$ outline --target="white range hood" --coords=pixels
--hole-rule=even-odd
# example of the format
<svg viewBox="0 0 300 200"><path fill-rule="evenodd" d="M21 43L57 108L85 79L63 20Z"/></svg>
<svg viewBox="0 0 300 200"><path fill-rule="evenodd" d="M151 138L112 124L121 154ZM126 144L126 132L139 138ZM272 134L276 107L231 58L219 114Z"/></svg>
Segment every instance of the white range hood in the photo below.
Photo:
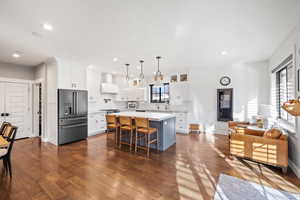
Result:
<svg viewBox="0 0 300 200"><path fill-rule="evenodd" d="M101 84L101 93L106 94L117 94L119 91L118 85L114 84L113 81L113 75L109 73L106 73L104 76L104 78L105 82Z"/></svg>

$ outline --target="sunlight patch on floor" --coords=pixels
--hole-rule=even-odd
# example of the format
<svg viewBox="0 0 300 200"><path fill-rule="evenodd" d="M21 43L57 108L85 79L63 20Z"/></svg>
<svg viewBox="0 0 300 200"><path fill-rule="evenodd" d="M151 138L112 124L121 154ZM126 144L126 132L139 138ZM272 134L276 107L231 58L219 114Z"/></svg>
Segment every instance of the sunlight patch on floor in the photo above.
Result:
<svg viewBox="0 0 300 200"><path fill-rule="evenodd" d="M190 200L198 200L203 199L201 192L191 170L187 167L185 165L182 161L176 161L176 168L177 170L176 175L176 179L178 187L178 189L180 197L181 200L189 199Z"/></svg>

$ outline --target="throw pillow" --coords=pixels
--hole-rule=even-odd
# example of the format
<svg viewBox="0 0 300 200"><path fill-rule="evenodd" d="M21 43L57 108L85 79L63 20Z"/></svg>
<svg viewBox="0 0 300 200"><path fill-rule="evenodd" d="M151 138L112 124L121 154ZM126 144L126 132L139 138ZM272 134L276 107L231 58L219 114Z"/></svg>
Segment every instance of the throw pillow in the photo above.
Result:
<svg viewBox="0 0 300 200"><path fill-rule="evenodd" d="M265 132L263 137L273 139L279 139L282 134L283 134L281 130L277 128L273 128L271 129L270 129L266 131Z"/></svg>

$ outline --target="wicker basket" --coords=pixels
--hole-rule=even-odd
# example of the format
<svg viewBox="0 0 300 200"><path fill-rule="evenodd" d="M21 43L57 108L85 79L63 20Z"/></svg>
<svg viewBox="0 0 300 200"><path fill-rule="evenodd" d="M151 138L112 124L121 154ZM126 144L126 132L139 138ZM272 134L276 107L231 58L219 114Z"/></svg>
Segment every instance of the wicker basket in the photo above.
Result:
<svg viewBox="0 0 300 200"><path fill-rule="evenodd" d="M290 114L294 116L300 116L300 101L298 100L290 100L286 102L282 105L282 107L283 109Z"/></svg>

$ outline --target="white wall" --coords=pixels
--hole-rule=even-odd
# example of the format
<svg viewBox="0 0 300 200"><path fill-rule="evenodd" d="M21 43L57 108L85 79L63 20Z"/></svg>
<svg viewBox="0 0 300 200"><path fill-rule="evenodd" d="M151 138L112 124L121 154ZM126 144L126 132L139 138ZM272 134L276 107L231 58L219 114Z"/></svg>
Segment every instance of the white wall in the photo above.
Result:
<svg viewBox="0 0 300 200"><path fill-rule="evenodd" d="M297 67L299 70L300 66L300 22L295 28L289 35L286 40L282 43L274 53L270 59L269 65L269 69L270 71L276 67L287 57L291 54L295 55L294 56L294 62L295 74L296 76ZM289 130L289 164L290 166L297 175L299 178L300 176L300 121L299 117L297 117L296 126ZM297 89L295 86L295 97L300 96L300 93L296 91ZM271 85L274 85L275 80L273 77ZM296 82L298 80L295 80L295 84ZM269 89L272 90L272 87Z"/></svg>
<svg viewBox="0 0 300 200"><path fill-rule="evenodd" d="M33 80L34 78L34 68L32 67L27 67L11 64L0 62L0 77L6 78L17 79Z"/></svg>
<svg viewBox="0 0 300 200"><path fill-rule="evenodd" d="M34 68L34 80L45 80L46 76L46 67L44 63L43 63L39 65Z"/></svg>
<svg viewBox="0 0 300 200"><path fill-rule="evenodd" d="M257 114L259 104L265 104L269 102L269 87L268 62L258 62L254 63L238 64L219 68L215 67L207 68L191 69L189 73L190 85L190 94L192 99L191 112L189 118L189 122L198 123L202 125L206 132L214 132L217 119L217 89L223 88L219 82L220 78L225 75L231 77L231 83L227 88L233 88L233 98L234 120L249 120L252 116Z"/></svg>
<svg viewBox="0 0 300 200"><path fill-rule="evenodd" d="M57 97L57 63L55 59L46 62L46 106L47 104L46 113L46 134L48 139L50 143L56 144L58 143L57 130L57 104L58 106Z"/></svg>
<svg viewBox="0 0 300 200"><path fill-rule="evenodd" d="M57 62L55 58L51 58L46 61L42 64L34 68L34 81L42 81L42 99L43 105L42 109L43 117L43 133L42 137L43 141L47 141L53 144L57 145Z"/></svg>

